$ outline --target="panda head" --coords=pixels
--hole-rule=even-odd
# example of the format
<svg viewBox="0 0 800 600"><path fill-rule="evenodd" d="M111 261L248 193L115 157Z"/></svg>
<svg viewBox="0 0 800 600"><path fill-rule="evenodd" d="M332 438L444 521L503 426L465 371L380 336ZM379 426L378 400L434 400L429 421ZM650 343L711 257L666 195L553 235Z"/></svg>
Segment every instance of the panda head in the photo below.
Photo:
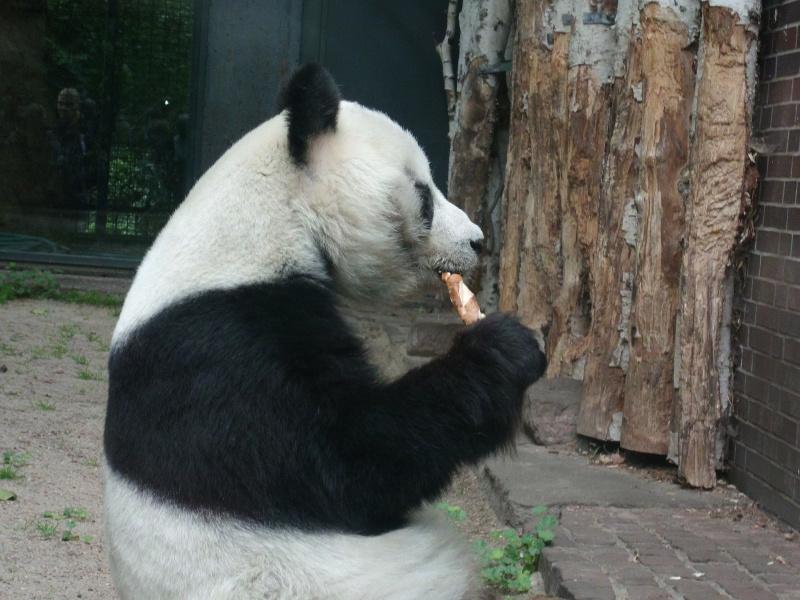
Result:
<svg viewBox="0 0 800 600"><path fill-rule="evenodd" d="M336 85L330 75L319 65L306 65L295 72L282 91L278 105L287 124L287 150L299 181L296 196L292 200L323 254L338 290L351 297L369 298L398 296L413 290L422 278L444 271L466 273L476 266L483 238L480 228L469 220L465 213L447 200L433 182L427 157L413 136L384 114L341 99Z"/></svg>

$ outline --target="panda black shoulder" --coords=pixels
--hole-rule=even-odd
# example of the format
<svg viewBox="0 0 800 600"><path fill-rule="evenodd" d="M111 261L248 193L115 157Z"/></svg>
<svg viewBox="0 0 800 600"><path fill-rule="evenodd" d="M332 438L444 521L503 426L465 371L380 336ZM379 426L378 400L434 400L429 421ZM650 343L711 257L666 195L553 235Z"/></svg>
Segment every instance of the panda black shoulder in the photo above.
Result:
<svg viewBox="0 0 800 600"><path fill-rule="evenodd" d="M335 132L340 99L340 93L333 78L321 65L311 63L298 68L283 86L278 99L278 110L287 110L289 151L295 163L302 166L306 164L309 144L313 137L323 133Z"/></svg>

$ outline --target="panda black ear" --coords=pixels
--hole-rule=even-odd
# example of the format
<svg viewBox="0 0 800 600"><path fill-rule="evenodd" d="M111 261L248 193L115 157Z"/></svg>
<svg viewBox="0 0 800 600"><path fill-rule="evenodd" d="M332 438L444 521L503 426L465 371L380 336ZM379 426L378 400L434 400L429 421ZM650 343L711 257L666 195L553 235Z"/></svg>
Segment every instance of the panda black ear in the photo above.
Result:
<svg viewBox="0 0 800 600"><path fill-rule="evenodd" d="M339 90L331 75L319 64L306 64L296 70L282 88L278 101L278 109L288 111L288 129L289 151L294 161L300 166L306 163L308 146L311 138L322 133L335 131L340 98Z"/></svg>

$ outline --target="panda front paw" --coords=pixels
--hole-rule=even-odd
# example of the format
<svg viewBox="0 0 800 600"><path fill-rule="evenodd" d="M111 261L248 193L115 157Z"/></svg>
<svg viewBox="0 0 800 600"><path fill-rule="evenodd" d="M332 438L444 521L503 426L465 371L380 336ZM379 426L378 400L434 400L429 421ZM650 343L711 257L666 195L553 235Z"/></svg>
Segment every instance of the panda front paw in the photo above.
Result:
<svg viewBox="0 0 800 600"><path fill-rule="evenodd" d="M524 388L530 385L540 378L546 367L546 359L536 338L534 331L519 322L517 318L506 314L498 313L489 316L468 328L456 337L451 351L463 355L479 369L500 369L518 385Z"/></svg>

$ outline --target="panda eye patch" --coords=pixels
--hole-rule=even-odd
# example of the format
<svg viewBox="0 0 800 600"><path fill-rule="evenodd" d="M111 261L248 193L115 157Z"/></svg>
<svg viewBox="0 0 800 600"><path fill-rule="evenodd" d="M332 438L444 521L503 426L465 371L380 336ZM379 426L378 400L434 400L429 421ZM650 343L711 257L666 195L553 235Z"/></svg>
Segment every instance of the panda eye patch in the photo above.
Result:
<svg viewBox="0 0 800 600"><path fill-rule="evenodd" d="M423 223L429 229L431 228L433 216L433 200L431 190L427 184L420 182L416 182L414 185L421 202L421 212L420 212Z"/></svg>

